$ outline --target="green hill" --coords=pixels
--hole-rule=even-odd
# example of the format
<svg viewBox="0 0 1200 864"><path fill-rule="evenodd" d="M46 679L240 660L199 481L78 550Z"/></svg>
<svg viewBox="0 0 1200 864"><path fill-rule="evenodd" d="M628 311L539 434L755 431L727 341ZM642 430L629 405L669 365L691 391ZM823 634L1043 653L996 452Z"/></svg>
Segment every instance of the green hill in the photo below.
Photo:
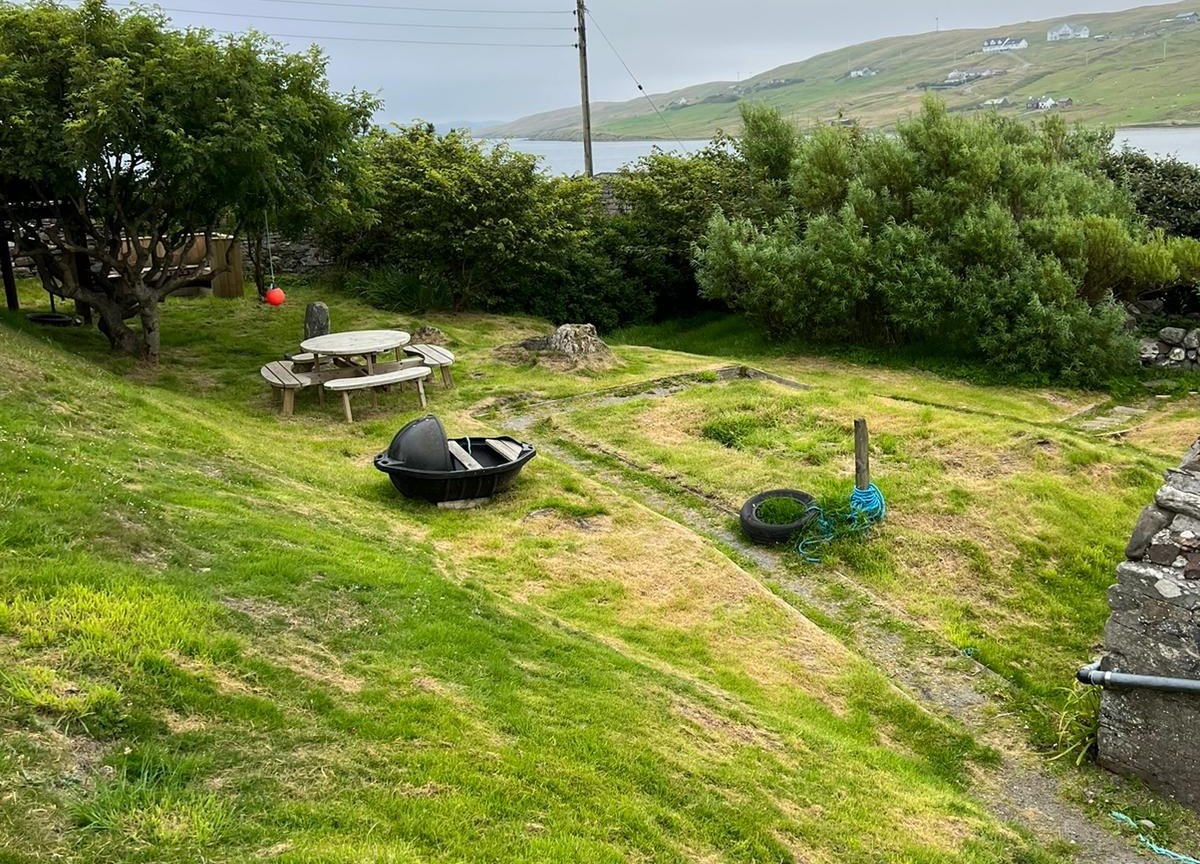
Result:
<svg viewBox="0 0 1200 864"><path fill-rule="evenodd" d="M803 127L850 117L869 127L887 126L915 111L926 90L933 89L955 110L980 110L988 100L1007 100L1001 111L1037 115L1026 107L1028 99L1046 96L1073 101L1069 107L1056 107L1069 118L1115 124L1200 123L1200 23L1175 17L1200 9L1200 5L1185 3L1139 7L1121 12L1072 16L987 29L962 29L883 39L844 48L765 72L740 83L717 81L652 96L670 126L669 130L643 97L622 103L593 103L593 132L599 139L710 138L717 130L737 131L739 101L750 99L775 106ZM579 108L573 106L530 116L487 130L490 136L553 139L580 139ZM1048 42L1047 30L1065 22L1089 27L1092 38ZM1019 51L983 53L982 40L992 37L1026 38L1029 47ZM992 74L952 86L943 85L955 70L986 70ZM852 79L850 72L867 67L878 73Z"/></svg>

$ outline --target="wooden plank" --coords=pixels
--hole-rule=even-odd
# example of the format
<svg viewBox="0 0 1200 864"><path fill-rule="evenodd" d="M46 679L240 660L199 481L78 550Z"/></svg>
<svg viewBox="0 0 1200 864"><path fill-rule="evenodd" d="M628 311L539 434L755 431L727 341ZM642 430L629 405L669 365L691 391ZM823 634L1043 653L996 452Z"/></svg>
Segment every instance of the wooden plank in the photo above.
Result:
<svg viewBox="0 0 1200 864"><path fill-rule="evenodd" d="M291 364L283 361L272 361L261 368L260 373L265 380L273 386L288 389L295 389L305 387L313 383L311 378L306 375L298 375L293 372Z"/></svg>
<svg viewBox="0 0 1200 864"><path fill-rule="evenodd" d="M866 419L859 418L854 421L855 459L855 485L857 489L866 491L870 485L869 446L869 436Z"/></svg>
<svg viewBox="0 0 1200 864"><path fill-rule="evenodd" d="M483 466L476 460L454 440L448 440L447 447L450 453L467 469L476 470L482 469Z"/></svg>
<svg viewBox="0 0 1200 864"><path fill-rule="evenodd" d="M364 376L359 375L326 381L324 385L326 389L333 391L340 391L365 389L422 379L431 374L431 370L424 366L416 366L379 374Z"/></svg>
<svg viewBox="0 0 1200 864"><path fill-rule="evenodd" d="M512 462L519 458L522 448L514 443L498 439L486 439L487 444L507 461Z"/></svg>

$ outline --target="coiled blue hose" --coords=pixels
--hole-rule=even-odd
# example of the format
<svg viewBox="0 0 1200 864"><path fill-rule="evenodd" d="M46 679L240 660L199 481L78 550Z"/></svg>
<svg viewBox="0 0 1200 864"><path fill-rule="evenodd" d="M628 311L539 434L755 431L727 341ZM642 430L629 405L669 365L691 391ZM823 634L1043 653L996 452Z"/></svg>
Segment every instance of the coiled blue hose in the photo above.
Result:
<svg viewBox="0 0 1200 864"><path fill-rule="evenodd" d="M810 505L807 511L814 515L804 536L797 544L796 549L806 563L821 563L817 549L837 538L867 532L874 525L886 519L887 508L885 498L876 485L872 483L865 490L855 488L850 498L848 513L840 514L828 514L816 503Z"/></svg>

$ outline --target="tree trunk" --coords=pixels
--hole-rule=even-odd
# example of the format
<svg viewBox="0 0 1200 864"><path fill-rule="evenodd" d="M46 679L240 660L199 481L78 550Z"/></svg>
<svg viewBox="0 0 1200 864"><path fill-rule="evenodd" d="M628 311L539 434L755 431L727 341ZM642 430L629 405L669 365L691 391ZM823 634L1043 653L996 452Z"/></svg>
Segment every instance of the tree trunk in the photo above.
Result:
<svg viewBox="0 0 1200 864"><path fill-rule="evenodd" d="M139 315L142 327L142 338L143 358L151 364L158 364L160 356L160 312L158 299L154 296L153 292L147 292L149 296L142 299L139 311Z"/></svg>
<svg viewBox="0 0 1200 864"><path fill-rule="evenodd" d="M251 256L254 267L254 279L258 293L261 298L265 297L266 290L265 279L265 275L263 263L263 233L256 233L253 239L253 243L250 248Z"/></svg>
<svg viewBox="0 0 1200 864"><path fill-rule="evenodd" d="M113 350L136 356L143 356L144 352L143 342L138 333L125 324L124 307L116 301L93 304L101 316L98 328L108 339Z"/></svg>

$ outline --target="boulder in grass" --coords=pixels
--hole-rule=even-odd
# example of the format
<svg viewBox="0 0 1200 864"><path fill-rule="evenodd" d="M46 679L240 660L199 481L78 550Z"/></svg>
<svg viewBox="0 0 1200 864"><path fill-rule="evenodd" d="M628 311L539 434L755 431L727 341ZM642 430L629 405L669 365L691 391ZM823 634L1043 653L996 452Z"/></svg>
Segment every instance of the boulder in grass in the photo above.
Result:
<svg viewBox="0 0 1200 864"><path fill-rule="evenodd" d="M322 302L315 302L307 305L305 313L304 330L304 340L329 334L331 330L330 314L327 305Z"/></svg>
<svg viewBox="0 0 1200 864"><path fill-rule="evenodd" d="M499 348L495 352L498 359L521 365L533 364L563 371L582 369L594 370L611 368L619 362L611 350L599 337L593 324L563 324L550 335L528 339L516 344Z"/></svg>
<svg viewBox="0 0 1200 864"><path fill-rule="evenodd" d="M449 344L449 339L446 334L437 327L429 326L423 326L412 332L411 344L444 346Z"/></svg>

